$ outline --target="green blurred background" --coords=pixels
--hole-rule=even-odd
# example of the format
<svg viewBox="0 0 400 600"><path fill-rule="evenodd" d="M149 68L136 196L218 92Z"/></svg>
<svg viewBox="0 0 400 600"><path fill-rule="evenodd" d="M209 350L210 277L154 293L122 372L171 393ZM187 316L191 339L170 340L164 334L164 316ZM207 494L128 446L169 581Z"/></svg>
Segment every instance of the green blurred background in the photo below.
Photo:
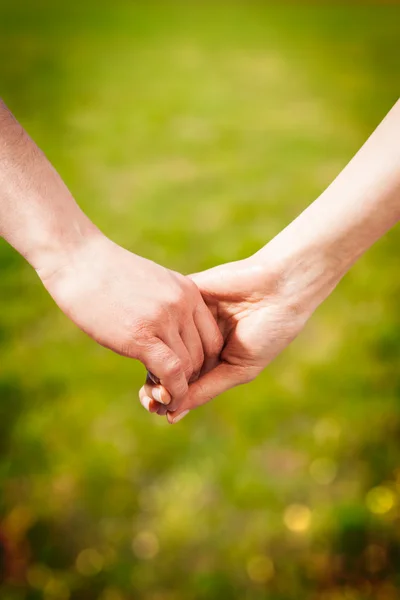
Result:
<svg viewBox="0 0 400 600"><path fill-rule="evenodd" d="M3 242L0 247L0 514L1 600L397 600L400 596L400 242L394 230L364 257L310 322L305 332L256 382L225 395L173 427L144 411L136 398L144 373L140 365L102 349L74 327L55 306L28 265ZM110 238L132 250L185 273L248 256L275 235L331 182L398 98L400 75L400 7L395 5L270 5L259 2L130 2L98 0L75 2L0 0L0 70L1 96L55 165L86 212Z"/></svg>

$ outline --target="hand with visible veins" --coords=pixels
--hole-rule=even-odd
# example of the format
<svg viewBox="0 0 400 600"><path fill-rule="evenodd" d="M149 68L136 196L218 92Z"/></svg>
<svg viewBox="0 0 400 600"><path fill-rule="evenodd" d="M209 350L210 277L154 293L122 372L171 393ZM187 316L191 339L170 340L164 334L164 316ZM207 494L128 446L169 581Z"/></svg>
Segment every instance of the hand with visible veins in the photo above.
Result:
<svg viewBox="0 0 400 600"><path fill-rule="evenodd" d="M400 100L360 150L330 186L299 217L255 255L245 260L217 267L193 277L210 309L216 317L224 339L224 345L219 364L208 372L201 373L199 379L190 385L188 393L175 411L168 412L169 423L177 422L189 411L199 406L232 387L252 380L297 336L320 303L326 298L356 261L381 237L400 220ZM155 386L148 380L140 392L140 398L163 398L168 395L162 386ZM155 402L149 402L149 410L165 413Z"/></svg>

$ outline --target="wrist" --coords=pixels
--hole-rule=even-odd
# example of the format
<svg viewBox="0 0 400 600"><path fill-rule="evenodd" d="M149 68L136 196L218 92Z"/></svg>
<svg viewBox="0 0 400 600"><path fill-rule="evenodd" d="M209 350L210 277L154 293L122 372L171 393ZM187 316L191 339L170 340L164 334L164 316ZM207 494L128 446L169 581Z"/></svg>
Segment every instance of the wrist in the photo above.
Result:
<svg viewBox="0 0 400 600"><path fill-rule="evenodd" d="M319 305L330 295L349 267L344 259L339 255L323 241L319 242L312 238L303 240L299 231L291 230L290 226L249 259L254 264L258 264L268 277L273 273L276 284L276 293L280 302L289 310L309 318Z"/></svg>
<svg viewBox="0 0 400 600"><path fill-rule="evenodd" d="M48 280L56 273L74 261L74 257L80 254L84 248L90 246L96 240L104 237L103 235L81 210L77 207L76 213L66 222L56 223L45 228L39 231L36 240L32 239L29 248L25 254L26 259L34 268L42 281Z"/></svg>

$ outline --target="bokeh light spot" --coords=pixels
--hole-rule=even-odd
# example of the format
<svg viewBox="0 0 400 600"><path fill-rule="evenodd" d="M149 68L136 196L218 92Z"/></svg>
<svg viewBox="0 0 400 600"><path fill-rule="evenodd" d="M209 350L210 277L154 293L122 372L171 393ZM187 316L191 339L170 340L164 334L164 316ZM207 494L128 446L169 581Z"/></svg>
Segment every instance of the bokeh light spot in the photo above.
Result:
<svg viewBox="0 0 400 600"><path fill-rule="evenodd" d="M44 598L47 600L69 600L70 596L70 591L66 583L62 580L53 578L47 583L44 589Z"/></svg>
<svg viewBox="0 0 400 600"><path fill-rule="evenodd" d="M138 533L134 539L132 545L133 551L138 558L148 560L152 559L158 554L159 550L159 542L157 536L153 532L149 531L143 531Z"/></svg>
<svg viewBox="0 0 400 600"><path fill-rule="evenodd" d="M125 600L125 595L115 587L109 587L104 590L99 599L100 600Z"/></svg>
<svg viewBox="0 0 400 600"><path fill-rule="evenodd" d="M378 486L373 488L367 493L366 500L366 504L369 510L375 514L384 514L390 511L393 507L395 503L396 499L394 492L390 488L383 486Z"/></svg>
<svg viewBox="0 0 400 600"><path fill-rule="evenodd" d="M7 535L14 540L20 539L29 528L35 522L36 518L30 507L23 505L16 505L4 521L3 527Z"/></svg>
<svg viewBox="0 0 400 600"><path fill-rule="evenodd" d="M331 441L335 441L339 438L341 433L341 429L339 423L335 419L326 417L322 419L317 422L314 428L314 436L317 442L321 444Z"/></svg>
<svg viewBox="0 0 400 600"><path fill-rule="evenodd" d="M46 565L38 564L30 566L27 572L27 580L30 586L33 588L40 590L44 589L46 585L52 577L52 572Z"/></svg>
<svg viewBox="0 0 400 600"><path fill-rule="evenodd" d="M76 568L79 573L85 576L92 576L98 574L102 569L104 565L104 558L96 549L92 548L88 548L80 552L76 560Z"/></svg>
<svg viewBox="0 0 400 600"><path fill-rule="evenodd" d="M395 587L391 582L385 582L381 585L380 585L377 591L376 600L398 600L399 596L398 595L398 590L397 586Z"/></svg>
<svg viewBox="0 0 400 600"><path fill-rule="evenodd" d="M318 484L323 485L327 485L331 484L334 480L336 476L337 472L337 466L334 460L330 458L326 457L322 457L313 461L310 466L310 473L313 478Z"/></svg>
<svg viewBox="0 0 400 600"><path fill-rule="evenodd" d="M307 506L299 504L294 504L287 507L284 513L284 522L287 528L291 531L300 533L306 531L310 527L312 514L310 509Z"/></svg>
<svg viewBox="0 0 400 600"><path fill-rule="evenodd" d="M274 566L272 560L268 556L264 555L257 555L252 557L248 560L247 567L247 572L249 577L253 582L258 583L265 583L271 579L274 575Z"/></svg>

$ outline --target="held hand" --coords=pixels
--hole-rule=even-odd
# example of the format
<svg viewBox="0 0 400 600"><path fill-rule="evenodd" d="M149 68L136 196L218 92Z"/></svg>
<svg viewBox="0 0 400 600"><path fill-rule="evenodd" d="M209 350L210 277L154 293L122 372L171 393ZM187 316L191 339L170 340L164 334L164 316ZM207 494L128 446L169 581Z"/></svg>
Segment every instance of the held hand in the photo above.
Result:
<svg viewBox="0 0 400 600"><path fill-rule="evenodd" d="M120 247L102 235L97 235L69 253L67 262L55 269L38 272L45 286L64 313L84 331L100 344L122 355L140 360L148 370L155 374L175 401L170 405L173 410L188 392L188 382L199 373L204 361L215 361L222 347L222 339L218 327L203 300L197 287L190 279L136 255Z"/></svg>
<svg viewBox="0 0 400 600"><path fill-rule="evenodd" d="M168 411L168 419L170 423L177 422L188 411L200 406L233 387L251 381L299 334L310 315L299 308L286 291L286 282L280 273L260 262L256 256L245 260L220 266L193 276L193 280L199 288L207 304L217 321L224 339L224 346L219 363L207 373L201 375L199 379L190 385L188 393L175 412ZM140 392L140 397L151 396L154 387L148 380ZM156 408L153 403L149 408L153 413ZM160 414L165 412L162 408Z"/></svg>

